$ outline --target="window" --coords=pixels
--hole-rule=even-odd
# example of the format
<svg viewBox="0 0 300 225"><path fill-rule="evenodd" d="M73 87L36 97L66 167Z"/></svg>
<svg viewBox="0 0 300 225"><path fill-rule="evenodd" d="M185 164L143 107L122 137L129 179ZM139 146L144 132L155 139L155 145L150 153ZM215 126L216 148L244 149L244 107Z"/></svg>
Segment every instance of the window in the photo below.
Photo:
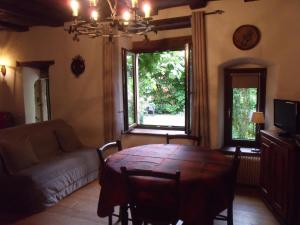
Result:
<svg viewBox="0 0 300 225"><path fill-rule="evenodd" d="M135 54L128 52L126 55L127 68L126 71L126 79L127 99L128 125L131 126L135 124L136 118L136 99L135 90L136 82L135 77L136 79L135 72L135 65L134 67L135 59Z"/></svg>
<svg viewBox="0 0 300 225"><path fill-rule="evenodd" d="M266 69L260 68L248 68L243 69L225 69L225 116L224 127L225 145L238 145L248 147L256 146L258 138L258 134L256 125L249 121L253 112L258 111L264 112L265 104L266 71Z"/></svg>
<svg viewBox="0 0 300 225"><path fill-rule="evenodd" d="M123 49L123 86L124 118L125 130L129 130L133 128L163 129L184 130L188 133L189 127L189 84L189 71L186 70L190 67L189 58L190 52L188 44L182 46L165 50L137 51L133 52Z"/></svg>

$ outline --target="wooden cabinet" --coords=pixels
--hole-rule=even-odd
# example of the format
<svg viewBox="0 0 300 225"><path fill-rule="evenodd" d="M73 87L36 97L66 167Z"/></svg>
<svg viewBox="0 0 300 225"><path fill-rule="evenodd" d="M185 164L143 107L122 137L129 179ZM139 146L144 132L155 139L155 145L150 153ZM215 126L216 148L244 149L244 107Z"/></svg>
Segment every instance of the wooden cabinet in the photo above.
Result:
<svg viewBox="0 0 300 225"><path fill-rule="evenodd" d="M262 195L267 204L282 224L287 225L300 225L300 200L299 196L300 190L300 172L299 168L300 163L299 156L300 150L292 139L282 138L275 132L265 131L261 131L261 168L260 183Z"/></svg>

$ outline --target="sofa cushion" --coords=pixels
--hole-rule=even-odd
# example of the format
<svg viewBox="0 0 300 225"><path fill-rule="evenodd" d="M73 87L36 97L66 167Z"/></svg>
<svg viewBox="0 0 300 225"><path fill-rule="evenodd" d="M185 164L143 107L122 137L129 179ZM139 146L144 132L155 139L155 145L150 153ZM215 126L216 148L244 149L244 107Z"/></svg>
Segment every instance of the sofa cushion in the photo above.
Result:
<svg viewBox="0 0 300 225"><path fill-rule="evenodd" d="M76 134L74 130L71 126L64 126L66 127L56 129L55 132L59 145L63 151L68 152L76 151L82 147L82 145Z"/></svg>
<svg viewBox="0 0 300 225"><path fill-rule="evenodd" d="M66 190L79 180L83 184L90 182L89 176L92 175L92 180L96 179L98 174L99 162L98 157L95 149L84 149L75 152L69 153L63 153L58 157L53 158L53 159L39 164L19 172L17 175L20 176L30 177L30 179L35 183L35 188L45 196L43 204L46 208L56 203L61 199L66 196Z"/></svg>
<svg viewBox="0 0 300 225"><path fill-rule="evenodd" d="M40 129L40 131L30 135L29 139L32 145L33 149L33 150L37 156L38 160L45 161L55 157L61 153L56 137L53 131L49 130L44 130Z"/></svg>
<svg viewBox="0 0 300 225"><path fill-rule="evenodd" d="M39 163L39 161L35 153L32 148L32 146L27 137L23 139L19 139L14 141L7 142L9 141L0 140L0 145L3 147L0 149L0 153L3 160L6 168L7 170L10 174L14 174L19 171L27 168Z"/></svg>

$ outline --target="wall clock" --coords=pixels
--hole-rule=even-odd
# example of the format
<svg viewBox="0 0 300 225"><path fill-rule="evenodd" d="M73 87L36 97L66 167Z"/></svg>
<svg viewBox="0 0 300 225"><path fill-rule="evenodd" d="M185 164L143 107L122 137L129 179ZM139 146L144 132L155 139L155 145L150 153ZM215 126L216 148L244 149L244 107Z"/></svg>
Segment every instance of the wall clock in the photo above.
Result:
<svg viewBox="0 0 300 225"><path fill-rule="evenodd" d="M72 73L77 77L79 77L85 70L85 62L83 58L79 55L76 56L72 59L71 68Z"/></svg>
<svg viewBox="0 0 300 225"><path fill-rule="evenodd" d="M243 25L239 27L238 27L234 33L233 38L233 42L236 47L241 50L249 50L253 48L259 43L261 36L261 34L259 30L256 26L252 25Z"/></svg>

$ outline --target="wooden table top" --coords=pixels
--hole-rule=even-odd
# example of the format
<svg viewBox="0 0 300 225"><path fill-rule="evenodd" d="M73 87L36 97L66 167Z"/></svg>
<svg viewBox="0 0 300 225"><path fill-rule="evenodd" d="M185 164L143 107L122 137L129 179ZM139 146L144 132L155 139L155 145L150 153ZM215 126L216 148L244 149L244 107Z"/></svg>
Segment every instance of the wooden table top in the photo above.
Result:
<svg viewBox="0 0 300 225"><path fill-rule="evenodd" d="M218 152L203 148L193 146L170 144L153 144L149 145L146 145L134 147L127 149L125 149L109 157L107 164L110 168L114 169L116 172L120 172L120 167L125 166L129 169L143 169L150 170L173 173L177 171L181 171L181 179L185 180L198 179L204 176L212 176L217 175L227 169L231 164L231 160ZM209 171L209 174L206 172Z"/></svg>

